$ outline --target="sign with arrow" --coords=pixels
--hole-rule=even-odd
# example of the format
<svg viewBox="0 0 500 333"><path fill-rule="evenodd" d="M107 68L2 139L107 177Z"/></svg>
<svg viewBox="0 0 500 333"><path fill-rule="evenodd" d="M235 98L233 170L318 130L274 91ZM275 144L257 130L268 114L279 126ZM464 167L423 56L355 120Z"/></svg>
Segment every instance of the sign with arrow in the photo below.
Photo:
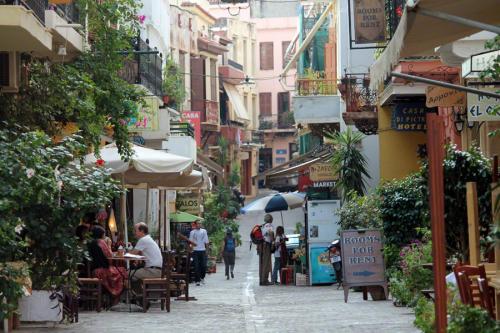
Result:
<svg viewBox="0 0 500 333"><path fill-rule="evenodd" d="M342 259L343 281L345 301L347 302L347 297L349 288L358 286L365 287L382 286L387 297L387 283L385 277L385 269L382 251L383 247L381 230L347 230L341 232L341 249Z"/></svg>

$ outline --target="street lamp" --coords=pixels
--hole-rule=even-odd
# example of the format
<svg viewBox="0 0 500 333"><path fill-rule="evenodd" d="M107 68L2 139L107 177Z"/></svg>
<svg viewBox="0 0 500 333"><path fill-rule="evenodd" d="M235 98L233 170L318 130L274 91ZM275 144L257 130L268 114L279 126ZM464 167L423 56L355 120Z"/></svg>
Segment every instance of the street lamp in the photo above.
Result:
<svg viewBox="0 0 500 333"><path fill-rule="evenodd" d="M459 133L463 132L465 121L463 117L466 116L465 112L463 113L453 111L453 120L455 128L455 130Z"/></svg>

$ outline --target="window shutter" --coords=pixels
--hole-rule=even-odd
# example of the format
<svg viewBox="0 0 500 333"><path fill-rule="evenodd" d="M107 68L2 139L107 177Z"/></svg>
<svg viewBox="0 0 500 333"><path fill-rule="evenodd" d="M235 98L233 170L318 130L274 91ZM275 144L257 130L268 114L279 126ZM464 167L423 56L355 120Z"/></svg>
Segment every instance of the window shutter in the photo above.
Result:
<svg viewBox="0 0 500 333"><path fill-rule="evenodd" d="M191 111L202 111L202 121L204 121L205 115L204 110L205 112L205 89L204 68L205 60L202 58L191 58L190 62L191 66Z"/></svg>
<svg viewBox="0 0 500 333"><path fill-rule="evenodd" d="M260 43L260 69L263 70L270 70L274 69L274 63L273 46L273 42L262 42L264 43Z"/></svg>
<svg viewBox="0 0 500 333"><path fill-rule="evenodd" d="M272 94L270 93L261 93L260 92L259 97L260 115L263 116L268 117L272 115L272 109L271 100Z"/></svg>

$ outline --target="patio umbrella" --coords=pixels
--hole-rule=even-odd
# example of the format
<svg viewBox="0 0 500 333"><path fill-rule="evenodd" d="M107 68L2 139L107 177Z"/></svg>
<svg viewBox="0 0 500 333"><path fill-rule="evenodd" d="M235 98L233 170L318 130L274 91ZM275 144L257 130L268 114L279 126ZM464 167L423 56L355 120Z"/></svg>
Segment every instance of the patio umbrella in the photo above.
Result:
<svg viewBox="0 0 500 333"><path fill-rule="evenodd" d="M131 185L147 184L147 190L151 187L175 187L184 181L188 185L197 185L202 183L202 174L198 172L193 172L193 159L165 152L166 151L152 149L133 144L130 145L133 153L129 161L123 161L118 151L117 144L114 143L104 146L100 151L100 160L93 153L85 155L84 162L85 165L93 165L98 164L108 168L115 177L121 179L122 186ZM128 243L128 236L125 218L126 214L126 202L125 195L122 194L121 203L121 215L124 228L124 240ZM149 206L147 205L146 213L147 219ZM149 202L148 195L145 202Z"/></svg>
<svg viewBox="0 0 500 333"><path fill-rule="evenodd" d="M304 204L305 194L298 192L291 192L289 193L282 193L272 194L256 200L241 208L241 212L244 214L251 213L267 213L280 211L282 223L283 225L283 218L282 211L288 210L301 207Z"/></svg>
<svg viewBox="0 0 500 333"><path fill-rule="evenodd" d="M180 211L178 211L174 213L170 213L169 215L171 222L178 223L188 223L193 222L197 220L204 220L204 219L198 216L184 212Z"/></svg>

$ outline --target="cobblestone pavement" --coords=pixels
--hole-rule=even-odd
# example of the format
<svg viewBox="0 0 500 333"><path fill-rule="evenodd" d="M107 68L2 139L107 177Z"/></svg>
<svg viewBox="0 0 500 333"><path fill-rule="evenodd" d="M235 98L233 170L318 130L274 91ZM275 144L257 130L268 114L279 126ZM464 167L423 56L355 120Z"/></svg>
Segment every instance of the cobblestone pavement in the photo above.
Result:
<svg viewBox="0 0 500 333"><path fill-rule="evenodd" d="M298 287L292 286L258 286L258 258L253 247L250 252L247 241L244 246L238 248L234 279L227 281L224 276L222 263L217 266L217 273L208 275L206 285L198 287L193 284L189 291L198 301L172 301L170 313L160 311L159 306L152 306L147 313L86 312L80 313L80 323L48 329L24 329L19 332L132 332L136 333L165 332L278 332L339 332L343 333L366 332L419 332L412 324L414 316L410 309L394 307L390 301L363 301L360 293L350 292L348 304L343 302L343 290L338 290L333 286ZM251 227L263 217L245 216L241 218L241 233L245 240Z"/></svg>

